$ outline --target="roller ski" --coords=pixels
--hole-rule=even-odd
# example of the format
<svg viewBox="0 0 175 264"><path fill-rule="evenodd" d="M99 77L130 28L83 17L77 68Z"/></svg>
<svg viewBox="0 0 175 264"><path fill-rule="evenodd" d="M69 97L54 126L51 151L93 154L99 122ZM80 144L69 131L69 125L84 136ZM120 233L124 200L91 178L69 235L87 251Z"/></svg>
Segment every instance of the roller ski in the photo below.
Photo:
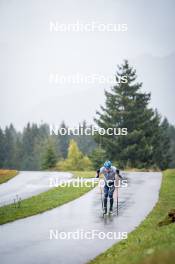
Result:
<svg viewBox="0 0 175 264"><path fill-rule="evenodd" d="M109 215L113 215L114 211L113 213L113 209L110 209L109 211Z"/></svg>
<svg viewBox="0 0 175 264"><path fill-rule="evenodd" d="M107 208L104 208L103 211L103 217L107 216L108 215L107 210Z"/></svg>

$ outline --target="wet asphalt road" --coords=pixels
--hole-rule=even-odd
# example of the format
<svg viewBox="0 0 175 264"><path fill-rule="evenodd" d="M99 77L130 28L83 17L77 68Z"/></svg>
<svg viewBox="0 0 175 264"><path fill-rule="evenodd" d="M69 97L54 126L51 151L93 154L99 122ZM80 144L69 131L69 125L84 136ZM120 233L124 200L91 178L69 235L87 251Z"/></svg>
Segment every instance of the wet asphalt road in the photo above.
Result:
<svg viewBox="0 0 175 264"><path fill-rule="evenodd" d="M0 206L7 204L13 203L17 196L18 194L18 198L24 199L48 190L50 188L55 186L52 184L59 184L59 182L63 180L67 180L71 178L71 174L70 173L60 172L53 172L27 171L23 171L18 174L18 175L7 182L3 184L0 184Z"/></svg>
<svg viewBox="0 0 175 264"><path fill-rule="evenodd" d="M20 220L0 226L0 254L1 264L9 264L13 263L24 264L70 264L78 264L85 263L99 254L120 240L122 232L130 232L139 225L141 221L145 218L152 209L157 201L162 177L160 173L127 173L128 183L128 188L119 188L119 215L108 216L103 219L101 211L100 188L98 187L81 197L69 203L39 215ZM106 236L109 232L116 233L116 239L102 239L96 236L94 239L74 239L71 237L67 240L68 232L77 232L85 234L85 232L93 232L94 229L96 233L103 232ZM51 232L57 233L62 232L62 239L50 239Z"/></svg>

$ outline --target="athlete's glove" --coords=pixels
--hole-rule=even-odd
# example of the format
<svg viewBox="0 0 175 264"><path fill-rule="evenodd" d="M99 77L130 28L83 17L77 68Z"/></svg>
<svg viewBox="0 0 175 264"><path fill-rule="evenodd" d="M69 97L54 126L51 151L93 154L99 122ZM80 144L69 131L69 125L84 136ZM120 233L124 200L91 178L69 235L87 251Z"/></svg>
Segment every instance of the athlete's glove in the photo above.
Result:
<svg viewBox="0 0 175 264"><path fill-rule="evenodd" d="M116 172L120 179L124 179L123 178L120 174L120 172L117 168Z"/></svg>
<svg viewBox="0 0 175 264"><path fill-rule="evenodd" d="M99 178L100 170L98 169L97 171L96 178Z"/></svg>

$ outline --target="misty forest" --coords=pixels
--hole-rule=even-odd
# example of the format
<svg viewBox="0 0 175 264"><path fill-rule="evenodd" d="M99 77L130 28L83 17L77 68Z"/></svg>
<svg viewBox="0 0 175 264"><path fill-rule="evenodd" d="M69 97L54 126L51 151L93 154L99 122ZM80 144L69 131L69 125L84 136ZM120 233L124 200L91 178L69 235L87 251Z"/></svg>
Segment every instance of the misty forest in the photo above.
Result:
<svg viewBox="0 0 175 264"><path fill-rule="evenodd" d="M108 159L112 160L115 165L121 168L156 169L163 169L175 167L175 126L169 123L166 117L162 118L157 109L152 109L149 104L151 100L151 93L142 93L142 84L137 82L136 70L129 65L128 61L124 61L122 65L118 66L116 77L116 86L112 87L110 91L105 91L105 105L101 106L101 110L94 113L94 120L95 124L102 128L115 127L127 127L128 133L126 136L103 135L95 134L94 136L80 135L50 135L49 130L49 126L46 122L39 125L34 123L27 123L22 132L15 129L15 125L11 124L4 129L0 128L0 168L4 168L22 170L45 170L49 169L66 170L87 170L96 169L101 166L104 160ZM117 81L123 78L127 75L127 83L120 83ZM67 128L66 124L64 120L60 125L60 128ZM83 127L91 126L84 121Z"/></svg>

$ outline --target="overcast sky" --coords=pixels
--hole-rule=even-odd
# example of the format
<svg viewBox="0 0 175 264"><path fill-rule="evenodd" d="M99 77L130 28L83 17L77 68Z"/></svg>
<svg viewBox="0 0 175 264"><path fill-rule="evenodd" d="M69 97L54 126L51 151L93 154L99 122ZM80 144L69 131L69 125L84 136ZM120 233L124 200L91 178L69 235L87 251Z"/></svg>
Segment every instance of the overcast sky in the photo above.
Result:
<svg viewBox="0 0 175 264"><path fill-rule="evenodd" d="M175 93L172 81L174 76L175 42L175 24L174 20L175 8L175 1L171 0L133 0L53 0L0 0L0 92L1 96L0 115L0 126L3 127L11 122L20 130L28 121L41 123L41 121L58 124L63 120L70 126L76 125L84 119L91 123L99 106L104 103L104 88L108 90L111 86L97 83L92 85L88 84L50 84L49 75L56 72L61 75L69 75L79 73L83 75L101 74L105 76L114 74L116 70L116 65L126 58L135 66L143 83L143 91L152 92L152 101L151 106L158 109L163 116L167 116L170 122L174 123L174 104L173 97ZM89 23L93 21L99 23L127 24L128 28L127 32L53 32L49 32L50 21L57 21L61 23L74 23L78 20L82 23Z"/></svg>

